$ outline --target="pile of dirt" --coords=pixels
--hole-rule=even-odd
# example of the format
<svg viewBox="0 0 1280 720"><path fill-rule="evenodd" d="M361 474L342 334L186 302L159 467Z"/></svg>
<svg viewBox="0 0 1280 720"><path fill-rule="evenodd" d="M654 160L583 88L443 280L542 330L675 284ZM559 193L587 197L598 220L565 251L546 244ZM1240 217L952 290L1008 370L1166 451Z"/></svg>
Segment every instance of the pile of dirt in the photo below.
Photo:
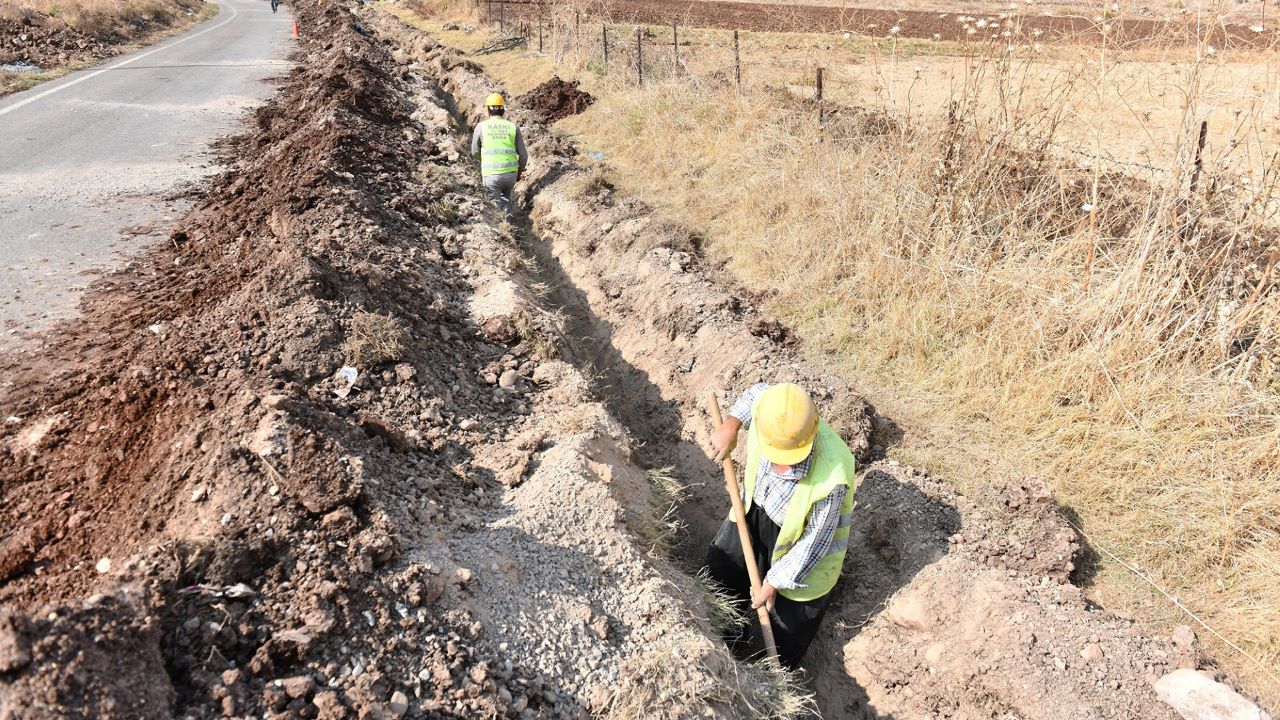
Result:
<svg viewBox="0 0 1280 720"><path fill-rule="evenodd" d="M29 65L48 68L107 57L110 53L108 44L51 18L33 15L16 19L0 17L0 65Z"/></svg>
<svg viewBox="0 0 1280 720"><path fill-rule="evenodd" d="M563 118L575 115L584 111L595 101L594 97L584 91L578 89L579 81L565 82L558 77L554 76L518 98L518 106L527 109L539 117L545 124L551 124Z"/></svg>
<svg viewBox="0 0 1280 720"><path fill-rule="evenodd" d="M167 0L163 6L153 6L144 14L125 7L91 12L81 11L74 27L59 15L28 11L0 14L0 65L26 65L48 69L105 59L122 51L127 44L144 38L151 33L192 20L204 4L204 0Z"/></svg>
<svg viewBox="0 0 1280 720"><path fill-rule="evenodd" d="M1187 627L1167 638L1095 606L1075 584L1085 550L1044 483L1023 477L970 497L959 496L943 482L893 462L877 462L861 471L847 568L822 633L807 657L819 707L825 717L1061 718L1175 718L1175 711L1159 699L1152 685L1181 667L1213 670ZM532 158L522 201L531 213L531 232L522 247L552 291L548 298L565 318L570 334L585 340L568 358L586 371L612 412L643 443L644 462L667 467L691 488L681 511L683 568L697 568L710 536L723 517L714 466L706 457L705 392L722 387L735 392L761 380L795 380L814 390L822 410L864 461L887 437L893 423L877 416L848 386L803 361L769 322L751 312L749 299L713 282L683 233L653 220L647 207L608 193L584 192L591 170L577 166L574 149L531 116L517 116L528 138ZM473 108L497 83L455 53L402 26L400 44L411 48L451 97L451 107Z"/></svg>
<svg viewBox="0 0 1280 720"><path fill-rule="evenodd" d="M13 611L0 620L0 715L30 717L574 717L642 706L652 715L713 717L769 702L737 679L747 674L712 636L705 593L654 549L669 531L660 519L670 503L635 462L635 442L594 396L583 373L562 358L571 341L561 317L541 307L527 259L487 205L444 98L418 68L402 64L346 10L328 5L295 8L310 29L300 61L277 98L255 114L254 132L223 144L231 170L210 182L200 203L160 246L90 289L80 319L58 328L41 355L0 369L0 494L0 602Z"/></svg>

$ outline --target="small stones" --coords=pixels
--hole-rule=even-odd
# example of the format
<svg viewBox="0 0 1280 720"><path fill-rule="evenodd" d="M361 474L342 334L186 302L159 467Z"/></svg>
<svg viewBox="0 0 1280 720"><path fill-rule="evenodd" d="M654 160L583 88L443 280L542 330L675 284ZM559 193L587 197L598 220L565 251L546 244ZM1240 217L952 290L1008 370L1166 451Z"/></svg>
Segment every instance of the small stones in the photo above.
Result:
<svg viewBox="0 0 1280 720"><path fill-rule="evenodd" d="M408 712L408 698L404 692L397 690L391 696L388 708L391 714L395 717L402 717Z"/></svg>
<svg viewBox="0 0 1280 720"><path fill-rule="evenodd" d="M406 363L400 363L395 366L394 371L396 378L401 382L407 382L411 380L416 376L417 370L413 365Z"/></svg>
<svg viewBox="0 0 1280 720"><path fill-rule="evenodd" d="M191 502L200 502L208 498L208 488L202 485L197 487L192 491Z"/></svg>
<svg viewBox="0 0 1280 720"><path fill-rule="evenodd" d="M504 371L498 379L498 386L504 389L510 389L514 387L518 379L518 375L516 371L512 369L509 369Z"/></svg>
<svg viewBox="0 0 1280 720"><path fill-rule="evenodd" d="M100 574L105 574L111 571L112 563L111 558L101 558L95 565L95 570Z"/></svg>
<svg viewBox="0 0 1280 720"><path fill-rule="evenodd" d="M304 676L296 676L284 679L280 683L286 694L291 698L304 698L311 694L316 688L316 682L312 677L303 675Z"/></svg>

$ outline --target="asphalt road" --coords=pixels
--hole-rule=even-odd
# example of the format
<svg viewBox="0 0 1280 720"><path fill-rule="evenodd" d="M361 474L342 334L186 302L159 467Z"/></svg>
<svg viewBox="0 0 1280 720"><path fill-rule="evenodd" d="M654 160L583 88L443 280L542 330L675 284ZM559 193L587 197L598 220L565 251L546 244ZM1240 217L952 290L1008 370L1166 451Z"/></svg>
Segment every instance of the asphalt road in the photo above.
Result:
<svg viewBox="0 0 1280 720"><path fill-rule="evenodd" d="M162 43L0 99L0 353L25 352L39 346L43 329L75 312L81 290L102 270L118 266L145 243L167 236L166 227L189 206L185 201L164 199L217 170L207 147L212 140L236 131L247 110L264 101L275 90L269 79L282 76L288 69L286 58L292 47L292 20L285 5L274 15L267 0L219 0L218 16Z"/></svg>

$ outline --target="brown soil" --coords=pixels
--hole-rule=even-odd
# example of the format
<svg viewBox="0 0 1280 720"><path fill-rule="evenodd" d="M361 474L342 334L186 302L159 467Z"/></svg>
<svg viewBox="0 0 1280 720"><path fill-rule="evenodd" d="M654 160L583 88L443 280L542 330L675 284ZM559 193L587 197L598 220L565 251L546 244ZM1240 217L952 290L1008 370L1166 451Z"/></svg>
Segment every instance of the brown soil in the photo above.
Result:
<svg viewBox="0 0 1280 720"><path fill-rule="evenodd" d="M517 101L520 107L526 108L548 125L560 119L581 113L595 101L594 97L578 88L579 83L575 81L567 83L556 76L539 85L529 92L519 97Z"/></svg>
<svg viewBox="0 0 1280 720"><path fill-rule="evenodd" d="M82 24L87 29L72 27L59 17L35 12L16 12L0 16L0 65L10 64L31 65L46 69L58 68L70 64L97 61L119 53L124 46L159 30L181 23L198 12L204 3L200 0L173 0L165 10L148 16L114 17L105 15L85 18Z"/></svg>
<svg viewBox="0 0 1280 720"><path fill-rule="evenodd" d="M897 37L979 42L999 41L1096 44L1103 36L1100 25L1088 17L1028 15L1007 20L996 14L969 14L973 35L959 19L966 13L913 10L897 10L705 0L680 2L673 0L596 0L583 7L586 11L617 24L666 25L677 23L686 26L749 31L819 32L848 32L877 37L889 37L891 28L900 28ZM1108 23L1106 39L1115 46L1176 46L1196 43L1197 31L1194 15L1177 21L1130 18ZM1222 47L1267 48L1277 41L1276 29L1270 28L1259 34L1244 26L1230 25L1210 30L1204 41ZM512 4L507 9L511 19L536 16L535 5ZM985 27L976 26L980 19Z"/></svg>
<svg viewBox="0 0 1280 720"><path fill-rule="evenodd" d="M302 4L303 56L276 99L255 114L252 132L224 144L230 170L209 183L197 208L160 245L89 291L80 319L60 327L40 355L0 368L0 628L0 717L584 717L735 717L763 704L758 667L733 658L714 638L707 599L691 576L723 511L717 468L706 455L706 391L736 392L761 379L792 379L812 387L828 419L863 460L891 431L853 389L803 361L785 329L753 312L746 297L717 283L700 259L698 235L653 221L648 209L582 177L572 145L520 113L533 157L521 200L533 224L513 233L487 207L462 140L483 97L497 86L473 64L377 11ZM826 716L1171 717L1150 691L1149 678L1199 658L1089 605L1068 579L1080 548L1045 490L1031 482L966 499L907 467L875 463L862 473L848 573L810 666ZM683 533L663 513L677 496L656 481L669 473L689 488L679 510Z"/></svg>

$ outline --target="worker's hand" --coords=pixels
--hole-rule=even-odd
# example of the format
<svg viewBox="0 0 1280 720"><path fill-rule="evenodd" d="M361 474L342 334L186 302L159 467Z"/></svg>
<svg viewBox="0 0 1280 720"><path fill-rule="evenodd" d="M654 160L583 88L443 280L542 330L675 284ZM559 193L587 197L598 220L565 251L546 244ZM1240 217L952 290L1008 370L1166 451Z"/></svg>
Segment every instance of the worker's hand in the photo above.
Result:
<svg viewBox="0 0 1280 720"><path fill-rule="evenodd" d="M522 169L517 171L517 182L518 182L522 179L524 172Z"/></svg>
<svg viewBox="0 0 1280 720"><path fill-rule="evenodd" d="M758 608L764 605L769 612L773 612L775 604L777 592L776 588L766 581L761 584L760 589L752 591L752 608Z"/></svg>
<svg viewBox="0 0 1280 720"><path fill-rule="evenodd" d="M711 444L717 462L721 462L730 455L736 446L738 432L743 424L736 417L730 416L721 423L711 435Z"/></svg>

